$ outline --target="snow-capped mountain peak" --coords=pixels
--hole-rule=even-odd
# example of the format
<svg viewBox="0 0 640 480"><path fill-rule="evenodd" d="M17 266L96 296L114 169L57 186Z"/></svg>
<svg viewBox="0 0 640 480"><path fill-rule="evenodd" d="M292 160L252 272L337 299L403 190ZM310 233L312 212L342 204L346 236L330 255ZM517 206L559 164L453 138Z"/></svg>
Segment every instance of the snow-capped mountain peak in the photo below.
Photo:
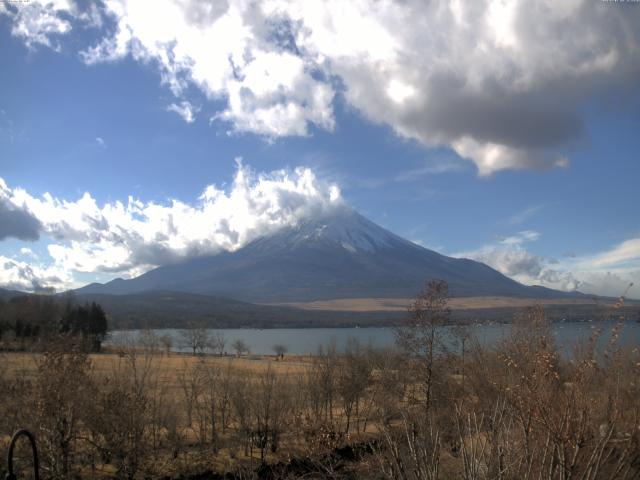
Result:
<svg viewBox="0 0 640 480"><path fill-rule="evenodd" d="M235 251L190 260L184 263L160 267L133 279L86 287L87 293L131 293L149 290L166 290L222 296L253 302L307 301L324 299L377 297L382 298L409 298L414 296L428 279L439 278L449 282L451 293L456 296L528 296L535 297L564 295L560 292L537 289L520 284L484 264L470 260L447 257L408 241L375 224L350 208L341 207L262 237Z"/></svg>
<svg viewBox="0 0 640 480"><path fill-rule="evenodd" d="M390 247L399 242L404 244L408 242L375 224L348 207L339 207L320 217L307 219L295 227L283 230L275 235L276 241L283 242L289 246L306 245L313 243L331 244L339 246L352 253L361 252L373 252Z"/></svg>

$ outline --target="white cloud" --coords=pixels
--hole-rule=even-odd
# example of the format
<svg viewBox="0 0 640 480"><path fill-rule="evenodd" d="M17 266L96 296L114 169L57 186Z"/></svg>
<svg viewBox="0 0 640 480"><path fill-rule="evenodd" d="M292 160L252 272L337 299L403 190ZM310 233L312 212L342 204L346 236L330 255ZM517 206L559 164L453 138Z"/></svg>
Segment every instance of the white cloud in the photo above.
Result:
<svg viewBox="0 0 640 480"><path fill-rule="evenodd" d="M560 271L557 264L550 259L536 255L525 248L524 243L535 241L539 236L538 232L525 231L512 236L504 237L492 244L486 245L475 251L457 253L453 256L468 258L485 263L500 272L522 283L530 285L543 285L548 287L571 291L579 288L580 283L571 272Z"/></svg>
<svg viewBox="0 0 640 480"><path fill-rule="evenodd" d="M630 283L635 284L629 291L629 296L633 298L640 298L640 238L632 238L622 242L605 251L591 255L575 256L567 262L569 268L573 269L580 278L583 283L585 291L613 296L619 296L626 290Z"/></svg>
<svg viewBox="0 0 640 480"><path fill-rule="evenodd" d="M536 241L540 233L529 231L524 231L511 236L501 238L497 241L473 251L457 253L453 256L469 258L485 263L506 275L527 285L539 285L567 291L578 290L587 293L616 297L622 295L630 284L634 283L627 296L640 299L640 238L626 240L608 250L590 255L567 255L560 261L537 255L526 248L525 243Z"/></svg>
<svg viewBox="0 0 640 480"><path fill-rule="evenodd" d="M176 106L187 100L190 85L199 88L210 100L225 103L213 118L228 123L230 132L252 132L271 138L292 135L309 135L311 125L330 130L335 127L333 101L337 91L342 93L346 103L371 121L390 126L398 135L416 140L427 146L447 146L476 165L481 176L505 169L539 169L569 166L561 149L582 136L584 104L599 93L630 92L638 77L640 62L640 9L586 0L529 2L522 0L438 1L284 0L200 2L192 0L156 0L152 6L133 0L106 0L103 10L83 10L67 2L29 2L30 8L13 9L14 33L30 45L52 45L51 40L71 30L70 17L88 25L103 25L103 17L116 24L80 53L86 64L116 61L127 56L157 66L162 80L178 99Z"/></svg>
<svg viewBox="0 0 640 480"><path fill-rule="evenodd" d="M178 104L172 103L167 107L167 111L170 111L178 114L185 122L189 123L193 123L195 119L195 115L199 109L193 106L189 101L183 101Z"/></svg>
<svg viewBox="0 0 640 480"><path fill-rule="evenodd" d="M576 272L580 279L580 290L586 293L614 297L618 297L626 293L626 298L635 299L640 299L640 284L638 283L640 279L640 269L628 271L613 271L609 270Z"/></svg>
<svg viewBox="0 0 640 480"><path fill-rule="evenodd" d="M27 247L24 247L20 248L20 254L25 257L35 259L39 258L38 257L38 255L29 248Z"/></svg>
<svg viewBox="0 0 640 480"><path fill-rule="evenodd" d="M0 286L3 288L27 291L48 291L52 288L58 291L65 290L77 286L73 280L71 272L66 269L62 266L55 265L49 266L37 265L31 262L25 262L13 259L0 255Z"/></svg>
<svg viewBox="0 0 640 480"><path fill-rule="evenodd" d="M623 242L606 252L596 255L589 259L583 260L584 264L590 265L596 268L628 266L631 264L640 268L640 238L633 238Z"/></svg>
<svg viewBox="0 0 640 480"><path fill-rule="evenodd" d="M55 50L61 49L55 40L61 35L68 33L72 28L70 21L64 18L65 13L74 15L79 13L72 2L68 0L34 0L27 2L14 2L9 4L10 9L5 7L4 11L0 10L0 14L7 14L13 18L12 35L22 38L28 48L32 49L39 45L45 46Z"/></svg>
<svg viewBox="0 0 640 480"><path fill-rule="evenodd" d="M118 23L115 33L81 53L86 63L91 64L103 61L114 61L130 54L139 61L154 62L160 69L162 81L170 88L176 97L183 97L189 83L195 84L211 99L225 98L227 106L213 118L230 123L232 132L250 132L272 137L308 134L308 124L313 123L323 128L332 129L334 124L332 104L334 93L331 86L315 78L313 74L317 67L306 59L286 51L267 40L277 27L269 24L258 6L244 2L222 2L216 5L199 2L175 2L166 0L154 2L153 15L149 14L149 6L141 2L111 1L106 3L108 15ZM184 101L171 109L186 119L191 117Z"/></svg>
<svg viewBox="0 0 640 480"><path fill-rule="evenodd" d="M0 192L8 212L18 209L34 221L38 228L33 234L54 240L47 247L52 262L48 264L38 258L31 258L31 263L2 257L0 264L0 286L32 290L52 286L58 290L78 286L74 277L75 272L131 277L155 267L199 256L237 249L259 236L296 223L302 218L321 213L342 204L339 187L320 181L310 169L281 170L264 174L254 172L237 159L237 170L231 185L223 189L215 185L206 186L195 205L173 199L164 203L146 202L130 197L127 201L99 204L88 192L73 200L55 198L47 193L37 197L18 187L11 188L0 178ZM553 288L614 296L620 295L632 281L640 286L640 239L633 238L591 255L570 255L557 261L531 252L528 245L540 238L540 233L532 230L523 230L507 236L497 237L495 241L474 251L458 253L454 256L476 259L525 284L538 284ZM29 248L25 247L20 251L25 259L35 256ZM630 297L639 297L637 287L629 292Z"/></svg>
<svg viewBox="0 0 640 480"><path fill-rule="evenodd" d="M492 1L468 2L381 2L284 1L267 3L268 7L301 23L296 38L297 47L343 81L347 101L374 122L391 125L398 134L415 139L426 145L448 145L460 155L475 162L482 176L502 169L545 168L568 165L568 161L556 149L580 135L582 127L580 105L597 91L613 84L632 81L637 72L638 44L638 11L614 9L591 2L565 2L561 8L556 2Z"/></svg>
<svg viewBox="0 0 640 480"><path fill-rule="evenodd" d="M95 139L97 145L102 148L107 148L107 145L104 139L103 138L98 136Z"/></svg>
<svg viewBox="0 0 640 480"><path fill-rule="evenodd" d="M529 230L524 230L510 236L500 237L498 239L500 244L507 245L511 245L513 246L522 244L528 242L536 241L540 237L540 233L535 231Z"/></svg>
<svg viewBox="0 0 640 480"><path fill-rule="evenodd" d="M40 221L42 235L50 237L56 241L48 245L48 252L53 261L51 269L39 268L28 272L17 261L6 265L0 284L13 285L27 285L41 273L51 280L55 273L58 285L69 281L69 271L134 276L154 267L198 256L234 250L259 236L287 225L294 225L301 218L320 213L342 204L339 187L321 182L310 169L300 167L292 171L282 170L261 174L254 172L237 158L237 170L232 183L227 189L221 189L215 185L206 186L196 205L173 199L164 204L143 201L130 197L126 203L117 202L100 205L88 192L75 200L58 199L47 193L40 197L33 196L23 189L6 187L12 204L23 205L27 212Z"/></svg>

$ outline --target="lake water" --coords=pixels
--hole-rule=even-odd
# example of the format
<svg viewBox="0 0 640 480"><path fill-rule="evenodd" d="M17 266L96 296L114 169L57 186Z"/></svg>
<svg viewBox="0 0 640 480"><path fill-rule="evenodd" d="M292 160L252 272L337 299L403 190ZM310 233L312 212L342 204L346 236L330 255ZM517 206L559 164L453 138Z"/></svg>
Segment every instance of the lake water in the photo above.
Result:
<svg viewBox="0 0 640 480"><path fill-rule="evenodd" d="M260 355L273 354L272 346L279 344L287 346L289 354L312 354L317 352L319 347L325 347L334 341L339 351L343 350L349 339L355 339L361 344L381 348L392 346L395 341L393 328L311 328L309 329L220 329L210 331L222 333L226 341L226 351L232 354L231 344L238 339L243 340L249 347L252 354ZM611 328L616 324L612 321L594 321L592 322L569 322L553 324L552 329L559 349L566 354L570 353L576 343L589 338L596 329L604 329L599 341L601 349L609 341ZM484 346L493 346L510 333L511 326L507 324L485 324L467 327L468 331ZM640 323L633 321L626 321L620 335L620 345L640 346ZM140 344L141 330L113 331L106 344L115 344L125 341ZM183 345L181 329L160 329L152 331L156 336L169 335L172 339L172 351L189 351ZM453 327L441 327L445 337L452 348L454 344Z"/></svg>

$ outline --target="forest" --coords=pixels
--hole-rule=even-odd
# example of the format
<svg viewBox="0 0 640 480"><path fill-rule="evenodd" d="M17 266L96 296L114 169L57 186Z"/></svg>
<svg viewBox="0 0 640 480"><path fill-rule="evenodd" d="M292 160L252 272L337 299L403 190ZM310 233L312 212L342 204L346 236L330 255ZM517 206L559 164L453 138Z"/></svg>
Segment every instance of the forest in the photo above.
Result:
<svg viewBox="0 0 640 480"><path fill-rule="evenodd" d="M0 350L31 350L46 349L49 343L65 336L72 342L82 342L86 348L95 352L100 351L101 345L105 338L108 330L107 317L102 307L95 302L79 304L71 297L62 298L44 295L22 295L5 300L0 299Z"/></svg>

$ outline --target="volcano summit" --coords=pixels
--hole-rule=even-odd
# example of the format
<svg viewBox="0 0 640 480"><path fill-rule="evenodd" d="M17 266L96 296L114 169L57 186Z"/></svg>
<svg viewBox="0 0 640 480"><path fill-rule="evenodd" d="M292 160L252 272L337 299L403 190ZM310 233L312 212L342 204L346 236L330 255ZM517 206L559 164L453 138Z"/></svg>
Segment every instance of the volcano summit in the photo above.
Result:
<svg viewBox="0 0 640 480"><path fill-rule="evenodd" d="M298 302L329 299L379 297L380 298L409 298L415 296L427 279L435 278L447 280L452 295L458 297L499 296L503 297L560 298L574 295L537 286L524 286L482 263L468 259L447 257L406 240L379 226L348 207L338 207L320 217L308 219L293 227L286 227L271 235L260 237L234 252L225 252L212 256L196 258L182 263L159 267L133 279L117 279L105 284L91 284L79 289L77 293L130 294L153 290L175 291L228 297L255 303Z"/></svg>

